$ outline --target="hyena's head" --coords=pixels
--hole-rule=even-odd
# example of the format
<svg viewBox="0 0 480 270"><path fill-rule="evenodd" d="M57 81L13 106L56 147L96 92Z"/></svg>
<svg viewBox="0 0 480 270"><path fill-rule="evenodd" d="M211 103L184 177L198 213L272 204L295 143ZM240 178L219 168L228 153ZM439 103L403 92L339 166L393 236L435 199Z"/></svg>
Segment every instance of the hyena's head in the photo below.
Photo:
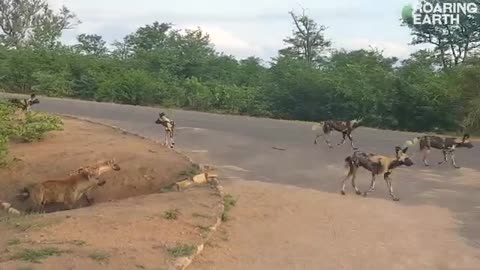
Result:
<svg viewBox="0 0 480 270"><path fill-rule="evenodd" d="M87 166L79 168L78 170L70 174L72 175L78 173L80 174L84 172L94 175L98 176L106 172L113 170L113 171L117 171L121 170L120 166L119 166L115 160L116 159L109 159L111 160L101 161L97 162L95 165Z"/></svg>
<svg viewBox="0 0 480 270"><path fill-rule="evenodd" d="M464 135L461 141L456 143L456 147L463 147L468 148L470 149L474 147L472 142L469 140L470 136L469 134L464 134Z"/></svg>
<svg viewBox="0 0 480 270"><path fill-rule="evenodd" d="M400 165L411 166L414 164L413 162L407 154L408 148L408 147L402 149L401 147L397 146L395 148L396 154L396 158Z"/></svg>
<svg viewBox="0 0 480 270"><path fill-rule="evenodd" d="M79 168L78 174L88 180L91 184L99 186L102 186L106 184L106 182L104 179L100 179L99 175L92 171L82 168L80 170Z"/></svg>
<svg viewBox="0 0 480 270"><path fill-rule="evenodd" d="M100 162L98 167L99 171L105 171L110 170L117 171L121 170L120 166L118 164L115 159L111 159L109 160Z"/></svg>

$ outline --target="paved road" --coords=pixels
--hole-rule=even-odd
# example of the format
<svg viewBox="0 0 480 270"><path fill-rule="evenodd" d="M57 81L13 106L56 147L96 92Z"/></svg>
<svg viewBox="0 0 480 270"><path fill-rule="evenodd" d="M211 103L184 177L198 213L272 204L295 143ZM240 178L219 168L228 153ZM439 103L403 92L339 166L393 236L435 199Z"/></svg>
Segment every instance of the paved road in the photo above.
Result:
<svg viewBox="0 0 480 270"><path fill-rule="evenodd" d="M229 176L292 185L335 193L339 193L339 180L345 173L342 160L351 152L347 144L331 151L323 144L313 145L312 123L284 121L174 110L164 110L175 119L178 127L176 137L177 148L186 152L196 160L217 165L227 171ZM480 173L480 143L470 150L458 149L456 162L464 167L458 171L448 165L436 166L429 169L421 166L417 146L410 153L416 163L414 167L400 169L393 174L395 191L401 199L400 203L408 205L431 204L450 209L462 223L460 233L471 245L480 246ZM144 107L47 98L41 98L41 103L34 110L67 114L89 118L103 123L112 124L154 139L163 138L163 129L154 123L160 109ZM417 134L400 132L384 131L360 127L354 134L358 145L363 150L389 155L393 155L395 145L402 145L407 139L411 139ZM390 199L383 182L380 177L377 190L372 196L379 198ZM363 190L368 187L370 178L366 172L362 172L357 181ZM431 158L431 165L441 160L441 153L433 152ZM333 141L340 141L340 134L335 134ZM271 147L285 148L285 151L276 150ZM349 196L353 196L350 190Z"/></svg>

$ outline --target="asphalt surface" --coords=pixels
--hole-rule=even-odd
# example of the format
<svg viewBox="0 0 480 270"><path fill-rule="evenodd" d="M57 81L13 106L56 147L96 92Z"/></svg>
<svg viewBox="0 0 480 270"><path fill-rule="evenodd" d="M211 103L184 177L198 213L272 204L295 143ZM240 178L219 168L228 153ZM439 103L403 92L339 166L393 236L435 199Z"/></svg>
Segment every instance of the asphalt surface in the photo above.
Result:
<svg viewBox="0 0 480 270"><path fill-rule="evenodd" d="M344 160L351 152L348 142L344 145L330 149L320 140L318 145L313 144L315 134L312 130L312 123L276 120L165 109L40 97L41 104L35 106L33 110L72 115L120 127L156 140L163 140L163 127L154 124L159 112L163 111L176 121L176 148L185 152L198 162L213 164L227 172L228 177L292 185L339 194L341 178L345 175ZM415 163L414 167L396 169L392 175L395 192L400 199L400 204L410 205L429 204L450 209L460 222L461 229L457 232L471 245L480 247L480 157L480 142L472 149L457 149L456 154L457 163L463 168L457 171L449 163L440 166L434 165L443 158L439 151L432 151L430 162L433 166L426 169L421 163L417 145L408 151ZM394 147L414 138L417 134L411 133L378 130L367 128L359 128L354 133L357 145L362 150L390 156L394 156ZM377 190L369 196L390 200L389 196L383 180L380 176L377 180ZM363 191L369 188L370 175L364 170L357 176L357 183ZM341 134L335 133L332 137L332 142L336 143L341 140ZM354 196L349 182L347 189L347 196Z"/></svg>

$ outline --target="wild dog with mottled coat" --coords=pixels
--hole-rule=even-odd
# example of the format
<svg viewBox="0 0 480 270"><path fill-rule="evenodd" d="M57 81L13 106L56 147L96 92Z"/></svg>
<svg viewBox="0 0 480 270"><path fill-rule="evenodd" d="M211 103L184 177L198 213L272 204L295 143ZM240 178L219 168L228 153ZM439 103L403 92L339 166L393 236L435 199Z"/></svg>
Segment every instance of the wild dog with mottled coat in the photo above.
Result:
<svg viewBox="0 0 480 270"><path fill-rule="evenodd" d="M30 112L33 105L38 104L41 102L37 99L35 94L31 94L31 95L29 99L25 99L19 100L21 99L13 98L9 99L9 102L14 105L21 109L23 111Z"/></svg>
<svg viewBox="0 0 480 270"><path fill-rule="evenodd" d="M103 186L106 182L105 180L101 180L97 171L93 171L85 169L79 169L78 172L69 176L65 179L55 180L50 180L35 184L29 187L25 187L17 197L23 200L31 199L33 206L37 211L42 211L47 204L56 203L63 203L68 209L72 209L75 203L83 197L86 197L89 204L92 204L93 200L87 196L93 189L99 186ZM121 168L116 164L112 164L111 169L117 171Z"/></svg>
<svg viewBox="0 0 480 270"><path fill-rule="evenodd" d="M428 155L430 152L431 148L437 149L442 151L444 158L444 160L437 163L440 165L448 161L448 155L450 155L453 166L458 169L461 168L456 164L455 155L455 148L466 148L470 149L474 147L472 143L469 139L470 138L469 134L464 134L463 138L459 139L454 137L442 137L429 135L417 137L410 141L407 141L404 145L404 147L409 147L420 143L420 150L423 154L422 160L425 166L429 166L427 159Z"/></svg>
<svg viewBox="0 0 480 270"><path fill-rule="evenodd" d="M363 193L364 196L366 196L375 190L375 183L377 175L383 174L385 180L391 197L395 201L399 201L399 198L394 195L392 180L390 177L393 170L403 165L412 167L413 163L406 153L408 148L401 149L398 145L395 149L396 155L395 157L388 157L360 151L356 151L350 156L345 159L345 165L349 170L347 176L343 179L342 184L341 194L345 196L345 190L346 182L351 176L352 185L358 195L362 195L362 192L356 187L355 180L358 168L361 167L371 172L372 176L371 184L369 190Z"/></svg>
<svg viewBox="0 0 480 270"><path fill-rule="evenodd" d="M165 112L164 114L163 112L159 114L159 118L157 119L155 123L158 124L162 125L165 129L165 141L164 145L169 147L173 149L175 144L174 139L174 134L175 122L172 120L166 117Z"/></svg>
<svg viewBox="0 0 480 270"><path fill-rule="evenodd" d="M313 126L311 130L317 130L322 129L323 133L318 133L314 141L314 144L317 144L318 137L325 136L325 141L330 148L334 148L333 147L330 142L329 137L332 131L336 131L342 133L343 139L338 145L342 145L345 143L347 136L351 143L351 147L355 150L358 149L354 144L352 133L355 129L361 126L362 119L354 119L356 120L342 121L338 121L330 120L321 122Z"/></svg>

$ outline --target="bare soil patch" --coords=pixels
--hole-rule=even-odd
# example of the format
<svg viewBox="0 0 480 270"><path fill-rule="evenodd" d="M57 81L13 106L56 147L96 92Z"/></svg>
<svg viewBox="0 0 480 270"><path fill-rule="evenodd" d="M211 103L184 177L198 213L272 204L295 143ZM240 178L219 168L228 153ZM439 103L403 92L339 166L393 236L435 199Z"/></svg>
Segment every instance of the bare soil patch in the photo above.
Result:
<svg viewBox="0 0 480 270"><path fill-rule="evenodd" d="M222 182L226 192L237 198L237 207L232 209L230 220L222 225L219 230L206 245L206 249L191 266L191 270L241 270L246 269L253 270L276 269L281 270L310 269L381 270L385 269L406 270L416 269L433 270L471 270L478 269L480 264L480 251L466 244L465 240L458 236L459 221L455 219L449 210L433 206L406 206L386 200L360 197L350 193L345 196L301 188L236 179Z"/></svg>
<svg viewBox="0 0 480 270"><path fill-rule="evenodd" d="M93 194L96 202L102 202L123 199L135 196L160 192L163 188L180 180L192 173L194 169L188 159L156 143L123 133L114 129L77 120L66 118L64 122L64 131L50 133L45 140L40 143L24 144L15 144L11 146L10 154L17 160L9 168L0 170L0 183L2 187L0 191L0 198L13 203L15 207L23 209L27 206L15 201L15 192L26 185L51 179L63 179L72 171L86 165L95 164L98 160L115 158L122 169L120 172L110 172L101 176L107 181L106 185L96 190Z"/></svg>
<svg viewBox="0 0 480 270"><path fill-rule="evenodd" d="M0 169L0 199L11 202L15 208L25 209L30 205L14 200L17 190L27 184L52 179L61 179L77 168L94 163L101 159L115 158L122 170L103 174L106 184L93 192L94 206L82 207L87 202L81 202L76 210L21 216L10 216L0 212L0 270L35 269L53 270L58 269L149 269L156 270L173 268L175 257L189 255L194 247L203 241L209 229L216 221L220 210L221 198L211 187L196 187L180 192L170 191L169 186L195 173L195 168L187 158L158 144L103 126L66 118L64 131L50 133L45 140L39 143L11 145L11 155L17 159L9 168Z"/></svg>

